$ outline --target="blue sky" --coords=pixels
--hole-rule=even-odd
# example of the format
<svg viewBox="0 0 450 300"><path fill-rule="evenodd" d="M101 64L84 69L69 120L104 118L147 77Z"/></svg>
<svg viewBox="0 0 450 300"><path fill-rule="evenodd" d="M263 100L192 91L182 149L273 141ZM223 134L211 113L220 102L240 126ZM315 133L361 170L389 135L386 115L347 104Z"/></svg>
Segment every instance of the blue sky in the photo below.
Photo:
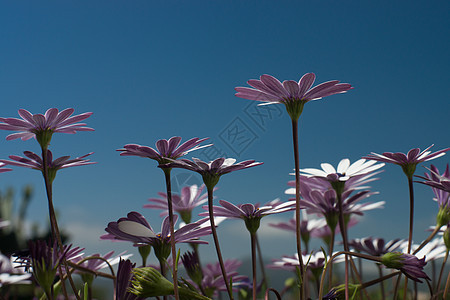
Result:
<svg viewBox="0 0 450 300"><path fill-rule="evenodd" d="M89 111L95 113L86 122L97 131L54 135L51 148L55 155L79 156L94 151L92 159L99 164L60 171L54 183L54 200L64 228L72 234L72 241L90 252L129 248L127 244L113 244L97 240L106 225L134 210L143 213L155 229L160 227L159 213L141 208L145 201L165 189L162 173L151 160L120 156L115 150L130 142L152 146L158 139L181 135L184 140L194 137L208 137L222 153L240 160L251 159L262 161L265 165L223 176L216 196L234 203L265 202L278 197L287 200L284 192L293 164L290 120L282 106L272 107L272 111L256 111L255 102L234 97L234 86L246 86L246 81L268 73L282 80L298 80L304 73L315 72L318 83L335 79L353 84L355 90L307 104L300 120L300 167L318 167L322 161L335 164L347 156L352 162L371 152L405 152L414 147L425 148L434 143L434 151L450 146L448 129L450 82L448 68L450 64L450 4L446 1L255 1L63 1L2 1L0 12L0 93L2 117L16 117L19 107L39 114L52 107L62 109L73 106L78 114ZM388 239L407 236L408 200L406 180L398 166L386 166L380 180L372 184L374 190L381 192L371 200L387 201L385 210L369 212L359 225L350 231L351 238L373 235ZM46 222L46 202L40 174L32 170L15 168L13 172L1 175L0 188L12 187L19 189L26 184L34 184L35 195L28 214L32 221ZM249 241L242 222L227 221L219 231L225 257L244 257L248 255ZM415 241L424 237L423 229L433 224L437 207L428 188L417 185ZM261 242L269 258L295 252L292 235L264 228ZM0 156L19 155L26 150L39 151L36 141L1 141ZM245 137L240 144L229 135L236 128L246 128ZM263 224L288 220L290 214L263 220ZM450 159L446 156L433 162L443 169ZM173 173L182 183L188 174L176 169ZM213 247L203 247L202 252L214 259ZM207 159L205 154L193 153L187 157L196 156ZM199 178L195 176L188 182L198 182ZM9 132L0 132L2 140ZM418 167L418 174L426 170Z"/></svg>

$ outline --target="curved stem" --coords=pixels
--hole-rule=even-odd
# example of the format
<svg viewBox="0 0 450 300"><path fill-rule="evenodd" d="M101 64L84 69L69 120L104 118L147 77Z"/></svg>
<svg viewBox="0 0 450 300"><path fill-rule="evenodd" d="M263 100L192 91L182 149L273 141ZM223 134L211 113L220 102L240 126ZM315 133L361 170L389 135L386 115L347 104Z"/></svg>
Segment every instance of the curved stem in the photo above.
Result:
<svg viewBox="0 0 450 300"><path fill-rule="evenodd" d="M294 152L295 174L296 200L296 208L295 212L296 226L296 241L297 251L299 259L300 273L301 278L300 299L305 299L305 287L306 283L304 281L305 278L304 273L304 266L302 258L301 241L301 230L300 226L301 222L300 215L300 184L299 161L298 133L298 120L292 120L292 126L293 142Z"/></svg>
<svg viewBox="0 0 450 300"><path fill-rule="evenodd" d="M448 274L446 283L444 292L443 296L444 294L444 300L446 300L450 297L448 297L449 295L448 291L449 293L450 281L450 271L449 274Z"/></svg>
<svg viewBox="0 0 450 300"><path fill-rule="evenodd" d="M256 275L257 277L256 270L256 251L255 247L256 241L256 233L250 233L251 239L251 248L252 264L253 288L252 294L253 296L253 300L256 300L257 288L257 284Z"/></svg>
<svg viewBox="0 0 450 300"><path fill-rule="evenodd" d="M385 294L384 283L382 280L380 283L380 292L383 300L385 299ZM381 265L378 265L379 274L379 278L382 278L383 277L383 273Z"/></svg>
<svg viewBox="0 0 450 300"><path fill-rule="evenodd" d="M278 292L278 291L273 288L270 288L266 290L265 295L265 300L268 300L269 298L269 292L272 291L276 296L277 300L281 300L281 296Z"/></svg>
<svg viewBox="0 0 450 300"><path fill-rule="evenodd" d="M214 216L213 209L213 188L209 187L207 187L208 199L208 207L212 233L217 255L221 269L223 278L226 286L229 297L230 300L233 300L233 295L228 279L221 254L219 242L215 226Z"/></svg>
<svg viewBox="0 0 450 300"><path fill-rule="evenodd" d="M172 273L174 289L174 295L176 300L180 299L179 298L178 286L177 271L177 259L176 261L177 254L175 244L174 230L173 213L173 209L171 193L171 180L170 176L171 170L170 168L165 168L163 169L165 176L166 186L168 206L169 218L170 233L171 235L170 239L172 258Z"/></svg>

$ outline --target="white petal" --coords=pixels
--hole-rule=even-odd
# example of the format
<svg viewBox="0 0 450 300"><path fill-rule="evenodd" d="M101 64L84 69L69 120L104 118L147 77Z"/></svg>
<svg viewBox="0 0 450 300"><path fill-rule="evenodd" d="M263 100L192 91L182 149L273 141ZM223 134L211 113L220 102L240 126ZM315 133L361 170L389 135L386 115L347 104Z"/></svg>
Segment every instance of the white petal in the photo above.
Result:
<svg viewBox="0 0 450 300"><path fill-rule="evenodd" d="M346 173L346 172L350 165L350 160L347 158L345 158L340 161L337 167L337 173L342 173L340 174Z"/></svg>
<svg viewBox="0 0 450 300"><path fill-rule="evenodd" d="M335 174L336 172L335 168L330 164L328 163L322 163L321 166L324 171L328 174Z"/></svg>
<svg viewBox="0 0 450 300"><path fill-rule="evenodd" d="M156 234L151 230L147 227L139 223L131 221L122 221L118 223L118 228L123 232L131 235L143 237L156 237Z"/></svg>

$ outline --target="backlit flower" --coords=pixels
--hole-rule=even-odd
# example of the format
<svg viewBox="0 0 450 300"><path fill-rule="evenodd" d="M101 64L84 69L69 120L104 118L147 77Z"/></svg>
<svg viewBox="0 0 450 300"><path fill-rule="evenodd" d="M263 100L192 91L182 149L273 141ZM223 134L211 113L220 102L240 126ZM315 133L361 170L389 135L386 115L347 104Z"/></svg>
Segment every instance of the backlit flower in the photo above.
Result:
<svg viewBox="0 0 450 300"><path fill-rule="evenodd" d="M180 145L181 137L174 136L168 140L163 139L156 141L156 150L153 148L147 146L143 146L135 144L128 144L124 146L124 148L116 150L121 152L120 155L123 156L133 156L146 157L155 160L160 164L164 164L170 162L166 159L169 159L175 160L182 156L183 156L192 151L206 147L211 146L209 145L200 146L198 145L209 138L198 139L200 138L193 138L187 141Z"/></svg>
<svg viewBox="0 0 450 300"><path fill-rule="evenodd" d="M215 294L217 297L217 291L227 291L226 285L229 284L224 281L219 263L215 263L207 264L202 269L204 276L202 282L202 286L206 292L206 296L211 297ZM248 276L239 275L238 270L242 263L235 259L229 259L224 261L225 270L227 274L227 278L232 279L233 287L239 286L241 282L248 279Z"/></svg>
<svg viewBox="0 0 450 300"><path fill-rule="evenodd" d="M79 131L93 131L94 129L84 126L87 124L81 123L77 123L91 116L92 112L83 113L79 115L71 116L74 112L74 108L68 108L60 112L55 108L51 108L46 111L45 115L39 114L33 114L24 109L20 109L18 112L22 119L12 118L0 118L0 129L4 130L19 131L16 133L11 134L6 137L7 140L13 140L19 138L26 140L33 138L37 139L41 146L46 147L50 142L52 134L56 132L73 134Z"/></svg>
<svg viewBox="0 0 450 300"><path fill-rule="evenodd" d="M161 233L155 233L155 232L143 216L137 212L129 212L126 218L121 218L116 222L110 222L105 230L109 233L100 237L103 239L129 241L133 242L136 246L143 245L152 245L155 250L155 255L160 259L167 259L171 249L170 244L170 234L169 217L165 218L161 226ZM199 221L185 225L174 232L174 243L188 243L207 244L206 241L199 240L199 238L210 234L211 230L210 226L201 226L208 220L204 219ZM178 216L174 215L174 224L177 222Z"/></svg>
<svg viewBox="0 0 450 300"><path fill-rule="evenodd" d="M53 156L51 151L47 149L47 156L48 176L51 183L54 179L58 170L71 167L95 164L95 162L92 162L88 159L84 159L94 153L92 152L85 155L74 159L70 159L70 156L64 156L53 160ZM30 151L24 151L24 154L27 158L14 155L8 157L14 161L6 160L0 160L0 162L4 163L8 165L24 167L33 169L43 171L43 163L42 158L38 155Z"/></svg>
<svg viewBox="0 0 450 300"><path fill-rule="evenodd" d="M352 88L350 84L344 83L340 83L336 80L325 82L316 86L311 88L315 80L315 73L306 73L298 82L291 80L287 80L282 83L273 76L264 74L260 76L260 80L253 79L246 82L253 88L243 87L236 87L236 97L265 102L265 104L281 103L285 105L289 114L293 120L298 120L303 108L304 104L310 101L320 99L324 97L340 93L343 93Z"/></svg>
<svg viewBox="0 0 450 300"><path fill-rule="evenodd" d="M207 202L207 193L203 193L205 186L203 185L199 187L195 184L190 186L186 186L182 188L180 195L172 193L172 200L173 210L179 213L181 217L185 223L190 223L192 210L206 202ZM144 208L157 209L162 209L163 211L160 216L168 216L168 209L167 194L163 192L158 193L161 198L151 198L147 200L151 203L143 206Z"/></svg>
<svg viewBox="0 0 450 300"><path fill-rule="evenodd" d="M311 168L300 169L304 176L311 177L316 177L323 178L330 182L347 181L353 177L367 174L376 170L384 166L384 164L378 164L374 161L366 161L365 159L361 159L351 164L349 159L342 159L339 163L336 170L332 165L328 163L322 163L321 166L322 170Z"/></svg>
<svg viewBox="0 0 450 300"><path fill-rule="evenodd" d="M130 292L130 288L132 287L132 282L133 276L132 271L136 264L131 263L130 259L120 259L120 260L117 272L115 300L130 300L145 299L140 297L139 297Z"/></svg>
<svg viewBox="0 0 450 300"><path fill-rule="evenodd" d="M255 205L250 203L237 206L229 202L224 200L220 200L219 202L221 206L213 206L213 211L215 216L220 217L243 219L244 220L248 230L252 233L255 233L259 227L260 221L261 218L268 215L280 213L295 210L295 201L289 201L281 204L277 202L273 205L269 205L267 204L263 206ZM200 216L208 216L210 212L199 213ZM209 208L206 206L202 207L207 210Z"/></svg>
<svg viewBox="0 0 450 300"><path fill-rule="evenodd" d="M396 164L402 167L402 169L408 178L412 178L416 168L417 164L422 162L431 160L443 156L450 148L443 149L433 153L429 150L433 145L429 146L429 147L422 151L418 148L411 149L407 154L402 153L398 152L397 153L385 152L382 154L372 153L363 158L372 160L377 161Z"/></svg>
<svg viewBox="0 0 450 300"><path fill-rule="evenodd" d="M263 164L259 162L255 162L255 160L248 160L236 163L236 159L232 158L218 158L211 162L207 163L194 157L192 161L185 159L181 159L170 163L165 166L175 168L181 168L190 170L198 173L203 176L203 180L207 188L213 188L218 182L221 176L231 172L248 168Z"/></svg>

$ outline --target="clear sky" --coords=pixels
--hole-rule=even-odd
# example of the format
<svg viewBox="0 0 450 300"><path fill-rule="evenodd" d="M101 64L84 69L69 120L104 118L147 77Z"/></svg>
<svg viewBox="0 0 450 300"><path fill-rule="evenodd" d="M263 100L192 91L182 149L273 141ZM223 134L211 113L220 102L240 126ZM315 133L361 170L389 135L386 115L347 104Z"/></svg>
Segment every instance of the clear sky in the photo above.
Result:
<svg viewBox="0 0 450 300"><path fill-rule="evenodd" d="M163 174L152 160L134 157L120 157L115 150L130 142L153 146L156 140L178 135L184 140L194 137L208 137L222 153L240 160L251 159L262 161L265 165L223 176L216 196L234 203L265 202L278 197L288 200L284 194L293 166L290 119L282 106L271 106L271 111L257 110L253 101L234 97L234 86L246 86L246 81L268 73L282 80L297 80L306 72L316 72L318 83L335 79L353 84L354 90L307 104L300 121L300 166L318 168L321 162L336 164L347 156L352 162L371 152L402 152L435 144L434 151L449 147L450 43L450 3L446 1L137 1L0 1L0 96L2 117L18 117L17 110L23 107L34 113L43 113L49 108L75 108L76 113L93 112L87 123L96 132L82 132L75 135L55 134L50 148L56 156L69 155L76 157L92 151L96 165L60 170L54 184L54 200L62 225L72 236L72 242L89 252L128 248L129 244L115 244L98 240L107 224L134 210L143 213L156 230L161 222L157 212L141 208L149 199L165 189ZM388 239L407 236L408 194L406 179L399 167L388 165L372 187L381 194L372 197L372 201L386 200L386 209L370 212L350 233L351 238L371 235ZM0 189L12 186L17 190L26 184L33 184L36 192L29 211L30 220L45 223L48 214L41 174L32 170L15 168L13 172L1 174ZM268 257L277 258L283 254L292 255L295 250L293 235L265 227L266 223L287 220L291 213L262 220L261 242ZM243 223L238 221L225 222L218 232L225 257L248 257L249 241ZM417 184L415 241L424 238L423 230L433 224L437 208L429 188ZM35 141L4 141L8 132L0 132L0 158L40 149ZM244 139L238 142L228 134L237 128L246 128ZM181 184L190 173L175 169L173 173ZM449 161L448 155L433 162L442 170ZM193 153L187 157L196 156L207 160L205 154ZM199 182L199 177L193 176L187 182ZM212 246L200 249L205 252L212 251ZM418 174L426 170L419 166Z"/></svg>

